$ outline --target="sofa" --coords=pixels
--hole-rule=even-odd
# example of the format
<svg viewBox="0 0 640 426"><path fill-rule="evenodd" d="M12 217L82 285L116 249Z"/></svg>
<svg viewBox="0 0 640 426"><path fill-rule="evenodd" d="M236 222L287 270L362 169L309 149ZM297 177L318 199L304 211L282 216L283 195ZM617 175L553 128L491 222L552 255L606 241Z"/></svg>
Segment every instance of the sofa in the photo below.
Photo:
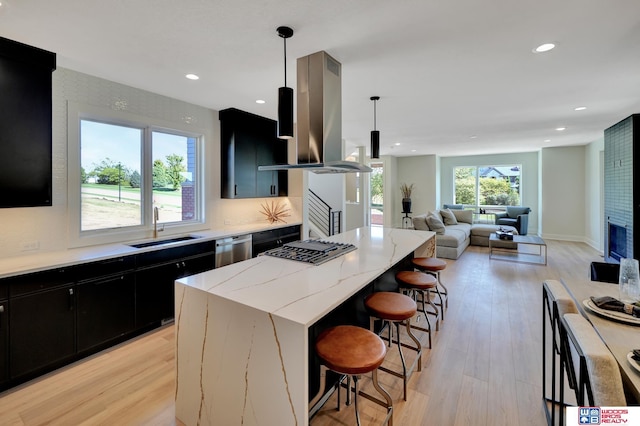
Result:
<svg viewBox="0 0 640 426"><path fill-rule="evenodd" d="M501 228L518 235L516 227L491 224L473 224L473 214L472 210L452 209L447 208L412 217L414 229L432 231L436 233L436 256L442 258L457 259L469 245L489 247L489 236ZM510 241L497 241L494 245L499 247L516 249L517 245Z"/></svg>
<svg viewBox="0 0 640 426"><path fill-rule="evenodd" d="M506 225L515 227L520 235L526 235L528 231L528 214L532 210L528 207L510 206L506 206L506 211L503 213L495 213L495 224L500 225Z"/></svg>

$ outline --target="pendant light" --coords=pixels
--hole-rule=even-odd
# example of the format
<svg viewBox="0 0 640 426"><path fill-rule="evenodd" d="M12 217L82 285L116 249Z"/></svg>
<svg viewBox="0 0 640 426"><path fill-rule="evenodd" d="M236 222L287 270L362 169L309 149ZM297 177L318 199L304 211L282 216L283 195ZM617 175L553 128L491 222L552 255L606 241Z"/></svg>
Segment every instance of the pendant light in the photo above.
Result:
<svg viewBox="0 0 640 426"><path fill-rule="evenodd" d="M287 86L287 74L286 51L286 39L291 38L294 32L290 27L282 26L277 28L277 33L284 41L284 87L280 87L278 91L278 112L277 137L283 139L293 139L293 89L288 87Z"/></svg>
<svg viewBox="0 0 640 426"><path fill-rule="evenodd" d="M379 159L380 141L380 132L376 128L376 102L381 98L378 96L373 96L369 99L374 102L374 130L371 131L371 141L370 158L375 159Z"/></svg>

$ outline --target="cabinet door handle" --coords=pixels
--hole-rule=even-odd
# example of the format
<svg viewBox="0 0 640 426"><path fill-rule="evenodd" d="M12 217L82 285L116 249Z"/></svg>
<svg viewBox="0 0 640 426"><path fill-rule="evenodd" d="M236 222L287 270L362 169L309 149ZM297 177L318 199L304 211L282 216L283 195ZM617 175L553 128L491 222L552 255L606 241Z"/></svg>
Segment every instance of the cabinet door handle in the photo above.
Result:
<svg viewBox="0 0 640 426"><path fill-rule="evenodd" d="M0 305L0 314L4 313L5 311L4 305ZM2 326L2 320L1 322L2 317L0 315L0 329Z"/></svg>
<svg viewBox="0 0 640 426"><path fill-rule="evenodd" d="M234 196L237 195L237 184L235 184L234 187Z"/></svg>
<svg viewBox="0 0 640 426"><path fill-rule="evenodd" d="M70 289L68 290L69 294L69 311L71 311L74 309L73 296L74 292L73 289Z"/></svg>
<svg viewBox="0 0 640 426"><path fill-rule="evenodd" d="M184 267L186 267L186 265L184 261L182 263L181 261L181 266Z"/></svg>

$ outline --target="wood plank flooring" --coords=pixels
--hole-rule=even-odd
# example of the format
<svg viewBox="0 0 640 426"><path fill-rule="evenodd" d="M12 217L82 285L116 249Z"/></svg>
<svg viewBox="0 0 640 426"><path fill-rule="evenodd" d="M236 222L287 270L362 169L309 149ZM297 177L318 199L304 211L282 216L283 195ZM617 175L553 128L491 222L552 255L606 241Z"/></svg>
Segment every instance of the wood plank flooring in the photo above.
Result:
<svg viewBox="0 0 640 426"><path fill-rule="evenodd" d="M544 279L579 278L588 279L589 263L602 260L596 251L582 243L548 241L549 266L528 265L488 259L488 248L470 246L457 261L450 261L442 279L450 292L449 308L439 331L433 334L433 349L423 351L423 370L414 374L409 383L408 402L402 401L402 381L381 371L380 380L394 398L394 425L475 425L545 425L541 396L541 284ZM175 425L174 408L174 326L168 326L28 383L0 394L0 425ZM335 402L332 398L312 420L312 425L355 425L353 406L335 410ZM383 409L362 398L360 405L363 424L379 424L384 415ZM396 349L390 348L386 365L396 368L399 362ZM364 377L362 389L375 393ZM411 351L404 351L408 360L413 360ZM418 336L426 343L426 335L416 332Z"/></svg>

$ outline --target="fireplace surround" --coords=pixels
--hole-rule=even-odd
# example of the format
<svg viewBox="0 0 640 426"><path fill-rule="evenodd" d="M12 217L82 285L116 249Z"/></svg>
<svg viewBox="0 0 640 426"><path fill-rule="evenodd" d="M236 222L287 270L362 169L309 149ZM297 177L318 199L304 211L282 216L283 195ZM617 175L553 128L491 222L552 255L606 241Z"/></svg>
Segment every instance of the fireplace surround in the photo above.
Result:
<svg viewBox="0 0 640 426"><path fill-rule="evenodd" d="M620 258L640 258L640 169L640 152L640 114L634 114L606 129L604 133L605 138L604 167L605 238L604 255L606 262L619 263Z"/></svg>

